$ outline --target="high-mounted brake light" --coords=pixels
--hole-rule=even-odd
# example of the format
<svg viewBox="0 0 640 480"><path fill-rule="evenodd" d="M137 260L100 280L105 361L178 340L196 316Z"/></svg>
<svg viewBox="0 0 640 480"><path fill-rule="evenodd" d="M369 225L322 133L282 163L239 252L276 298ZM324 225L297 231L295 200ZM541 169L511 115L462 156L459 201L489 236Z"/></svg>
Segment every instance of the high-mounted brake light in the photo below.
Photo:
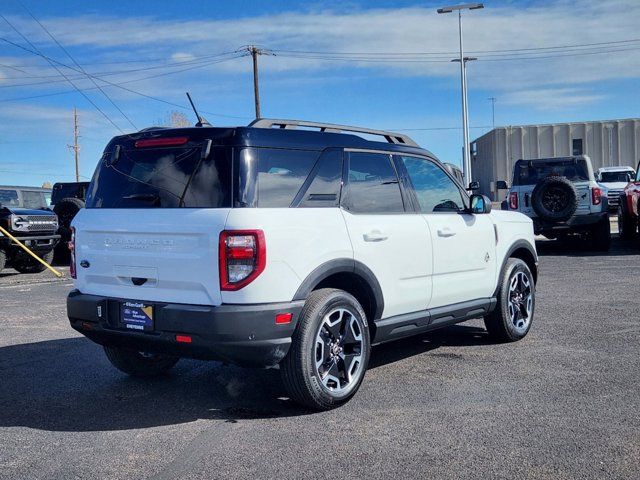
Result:
<svg viewBox="0 0 640 480"><path fill-rule="evenodd" d="M266 248L263 230L238 230L236 231L224 231L220 233L219 250L220 289L224 291L233 291L238 290L250 283L262 273L266 264Z"/></svg>
<svg viewBox="0 0 640 480"><path fill-rule="evenodd" d="M512 210L517 210L518 208L518 196L517 192L511 192L509 195L509 208Z"/></svg>
<svg viewBox="0 0 640 480"><path fill-rule="evenodd" d="M75 240L76 235L76 231L75 227L71 227L71 238L68 243L68 247L70 251L70 275L73 279L77 279L76 261Z"/></svg>
<svg viewBox="0 0 640 480"><path fill-rule="evenodd" d="M597 205L601 204L602 200L602 191L599 187L595 187L593 188L592 189L592 203L593 205Z"/></svg>
<svg viewBox="0 0 640 480"><path fill-rule="evenodd" d="M188 142L189 138L187 137L168 137L164 138L155 138L151 139L139 140L135 142L135 147L138 148L161 147L166 146L171 146L182 145Z"/></svg>

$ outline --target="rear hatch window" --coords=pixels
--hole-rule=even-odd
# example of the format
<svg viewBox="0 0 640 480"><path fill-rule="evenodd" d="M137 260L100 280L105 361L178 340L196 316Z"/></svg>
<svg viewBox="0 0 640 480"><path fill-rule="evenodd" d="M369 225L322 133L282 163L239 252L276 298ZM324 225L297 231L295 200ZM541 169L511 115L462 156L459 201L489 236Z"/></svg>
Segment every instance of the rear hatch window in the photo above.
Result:
<svg viewBox="0 0 640 480"><path fill-rule="evenodd" d="M126 145L113 145L103 156L96 170L87 195L86 208L222 208L231 206L231 192L232 150L227 147L212 147L210 141L189 142L185 140L184 145L167 147L161 146L136 146L139 142L131 142Z"/></svg>
<svg viewBox="0 0 640 480"><path fill-rule="evenodd" d="M565 161L542 162L538 161L522 161L517 163L515 168L514 185L534 185L549 176L562 176L573 182L589 181L588 169L585 161L569 159Z"/></svg>

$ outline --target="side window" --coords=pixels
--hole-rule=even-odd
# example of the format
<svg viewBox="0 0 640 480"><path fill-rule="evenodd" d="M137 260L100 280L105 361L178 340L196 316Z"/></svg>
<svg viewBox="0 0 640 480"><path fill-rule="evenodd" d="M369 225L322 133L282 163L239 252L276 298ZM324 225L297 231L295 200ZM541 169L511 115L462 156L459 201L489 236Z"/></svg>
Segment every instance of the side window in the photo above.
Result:
<svg viewBox="0 0 640 480"><path fill-rule="evenodd" d="M9 207L14 207L20 204L17 190L9 189L0 189L0 204Z"/></svg>
<svg viewBox="0 0 640 480"><path fill-rule="evenodd" d="M407 156L401 156L400 158L406 170L417 197L422 213L458 212L464 210L465 204L460 190L453 180L435 163L422 158Z"/></svg>
<svg viewBox="0 0 640 480"><path fill-rule="evenodd" d="M295 203L299 202L299 207L309 208L320 207L336 207L339 202L342 177L342 167L343 151L328 151L322 154L314 170L311 174L311 178L307 180L308 186L301 191Z"/></svg>
<svg viewBox="0 0 640 480"><path fill-rule="evenodd" d="M399 184L397 176L389 155L383 154L352 152L349 156L349 164L346 196L343 204L347 210L358 213L392 213L405 212Z"/></svg>
<svg viewBox="0 0 640 480"><path fill-rule="evenodd" d="M319 151L278 149L274 148L241 148L236 163L235 197L234 206L239 207L286 208L290 207L315 164L319 155Z"/></svg>

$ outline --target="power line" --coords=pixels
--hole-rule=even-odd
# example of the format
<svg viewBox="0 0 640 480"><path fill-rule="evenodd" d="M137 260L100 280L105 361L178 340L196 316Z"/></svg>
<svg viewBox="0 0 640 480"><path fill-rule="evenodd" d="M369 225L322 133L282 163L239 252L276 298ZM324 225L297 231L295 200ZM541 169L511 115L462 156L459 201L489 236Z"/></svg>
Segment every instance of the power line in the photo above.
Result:
<svg viewBox="0 0 640 480"><path fill-rule="evenodd" d="M334 61L361 63L414 63L418 64L433 63L450 63L450 60L442 59L426 59L404 58L383 58L361 57L348 57L332 56L310 55L284 54L278 52L278 56L288 58L295 58L311 60ZM585 52L561 53L554 55L516 56L504 56L501 58L490 58L480 57L477 59L484 62L503 61L512 61L572 57L588 55L604 54L640 50L640 46L636 47L624 48Z"/></svg>
<svg viewBox="0 0 640 480"><path fill-rule="evenodd" d="M47 57L40 53L36 46L28 40L28 38L21 33L4 15L0 14L0 17L33 48L38 55L43 57L47 59L51 65L53 67L75 88L92 106L106 118L108 122L112 124L117 130L124 134L123 130L96 104L70 80L67 77L55 64L53 60L51 60Z"/></svg>
<svg viewBox="0 0 640 480"><path fill-rule="evenodd" d="M202 64L208 64L210 59L237 54L237 52L227 52L221 54L199 57L199 59L194 59L178 62L167 63L163 65L158 65L132 69L104 71L92 73L93 76L111 76L150 70L171 68L175 66ZM37 79L45 79L58 78L58 75L30 75L27 71L21 70L27 75L16 77L2 77L7 80L30 78ZM17 85L10 85L13 86L24 86L44 84L49 82L38 82L36 83ZM80 74L72 78L77 79L83 78ZM3 65L9 68L14 68L13 66L7 65Z"/></svg>
<svg viewBox="0 0 640 480"><path fill-rule="evenodd" d="M74 58L69 52L51 33L33 14L20 0L16 0L31 17L47 34L56 44L72 61L80 70L84 74L88 77L91 81L100 91L103 95L121 114L135 130L139 130L130 118L97 83L94 78L87 74L83 68ZM77 150L76 152L76 164L77 162Z"/></svg>
<svg viewBox="0 0 640 480"><path fill-rule="evenodd" d="M399 56L416 55L420 56L441 55L449 56L458 53L453 51L437 52L352 52L330 51L314 51L296 50L272 49L273 52L280 53L293 53L329 55L369 55L392 56ZM537 47L514 49L488 50L482 50L468 51L469 54L498 53L557 49L600 46L605 45L611 45L640 42L640 37L633 39L629 39L616 41L566 45L542 47Z"/></svg>
<svg viewBox="0 0 640 480"><path fill-rule="evenodd" d="M171 102L139 92L123 86L125 84L131 83L148 79L182 72L234 59L239 58L246 55L237 55L234 57L226 58L211 62L205 65L197 65L179 70L144 77L123 82L116 83L97 77L101 81L107 84L124 90L134 94L186 110L191 110L189 107ZM28 52L44 58L51 62L56 63L75 71L77 70L56 60L46 56L39 52L30 49L4 38L0 37L0 40L10 44L16 47ZM0 102L18 101L46 97L70 93L74 91L65 91L17 98L1 100ZM216 116L232 118L248 118L203 111L203 113ZM92 90L96 87L84 89L87 90ZM76 87L78 91L82 91Z"/></svg>

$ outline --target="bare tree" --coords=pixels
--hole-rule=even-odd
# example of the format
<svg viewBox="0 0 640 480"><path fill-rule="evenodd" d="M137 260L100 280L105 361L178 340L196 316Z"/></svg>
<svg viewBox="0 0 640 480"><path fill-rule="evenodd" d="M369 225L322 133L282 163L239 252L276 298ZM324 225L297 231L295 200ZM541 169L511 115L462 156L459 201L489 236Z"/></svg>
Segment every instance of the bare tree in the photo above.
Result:
<svg viewBox="0 0 640 480"><path fill-rule="evenodd" d="M170 126L175 127L188 127L192 125L192 123L186 115L181 112L173 110L169 114L168 122Z"/></svg>

